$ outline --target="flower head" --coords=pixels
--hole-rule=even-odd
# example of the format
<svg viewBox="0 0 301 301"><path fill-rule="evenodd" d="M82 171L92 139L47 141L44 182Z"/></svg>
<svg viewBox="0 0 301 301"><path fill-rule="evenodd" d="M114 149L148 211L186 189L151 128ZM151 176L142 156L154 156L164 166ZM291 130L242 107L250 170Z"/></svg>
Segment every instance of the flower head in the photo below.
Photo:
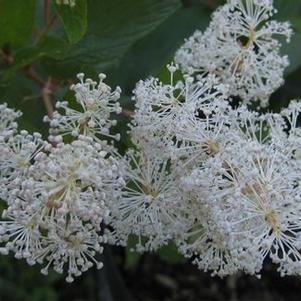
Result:
<svg viewBox="0 0 301 301"><path fill-rule="evenodd" d="M266 106L270 95L279 87L283 84L283 74L284 70L288 65L288 57L280 55L280 42L273 36L278 35L284 35L289 40L292 34L289 22L268 21L275 12L272 1L240 0L232 0L218 9L212 16L212 20L207 30L203 33L196 31L193 36L187 40L177 53L175 59L185 73L192 74L198 73L203 75L210 74L214 74L220 78L221 82L229 84L230 88L230 95L235 96L239 96L245 104L255 101L260 101L261 106Z"/></svg>
<svg viewBox="0 0 301 301"><path fill-rule="evenodd" d="M75 92L76 102L80 109L74 109L68 106L68 102L57 102L56 107L64 110L64 115L57 111L56 110L50 120L46 115L45 121L49 122L51 127L50 132L51 133L50 140L58 140L55 135L70 135L77 137L80 135L85 135L91 137L99 142L105 137L119 139L119 135L114 135L110 134L110 128L114 125L116 125L116 121L111 119L113 113L119 114L121 110L118 100L119 99L121 90L118 86L115 91L112 92L110 87L103 82L106 76L104 74L100 74L98 83L89 79L84 79L84 74L77 74L80 82L70 87Z"/></svg>
<svg viewBox="0 0 301 301"><path fill-rule="evenodd" d="M116 202L111 204L113 219L112 223L116 237L117 244L125 244L130 234L138 235L139 241L136 247L138 251L147 250L155 250L166 243L172 238L172 234L181 226L177 217L177 211L180 211L180 195L177 186L177 180L168 169L168 162L154 157L146 156L143 151L135 152L128 152L128 168L125 177L126 185L123 190L121 198Z"/></svg>
<svg viewBox="0 0 301 301"><path fill-rule="evenodd" d="M16 111L12 109L8 108L6 103L2 104L0 104L0 141L6 139L10 137L16 132L17 126L16 119L20 117L23 114L19 111Z"/></svg>

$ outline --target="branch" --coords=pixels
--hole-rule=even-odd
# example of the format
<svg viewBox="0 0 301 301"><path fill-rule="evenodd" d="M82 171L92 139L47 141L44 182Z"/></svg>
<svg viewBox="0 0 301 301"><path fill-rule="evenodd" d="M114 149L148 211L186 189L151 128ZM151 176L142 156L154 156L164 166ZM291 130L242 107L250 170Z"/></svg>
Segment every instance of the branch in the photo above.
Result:
<svg viewBox="0 0 301 301"><path fill-rule="evenodd" d="M47 113L48 117L51 119L54 111L53 103L52 105L51 99L49 95L51 94L51 87L52 85L51 78L49 78L46 83L42 89L42 94L43 100Z"/></svg>
<svg viewBox="0 0 301 301"><path fill-rule="evenodd" d="M22 68L22 72L30 79L34 81L40 88L43 88L46 84L46 82L40 77L37 74L32 68L30 65L29 65Z"/></svg>
<svg viewBox="0 0 301 301"><path fill-rule="evenodd" d="M43 28L42 28L39 30L35 28L33 29L35 34L37 35L37 41L39 40L46 35L49 30L53 25L55 22L57 18L57 14L55 13L50 17L50 1L48 0L44 0L43 13Z"/></svg>
<svg viewBox="0 0 301 301"><path fill-rule="evenodd" d="M22 72L25 76L33 81L40 87L44 104L48 115L51 119L54 110L50 97L51 91L56 87L53 83L50 78L46 81L41 78L33 69L29 64L21 69ZM6 65L11 65L13 62L13 58L7 54L0 47L0 54L3 58L3 60Z"/></svg>
<svg viewBox="0 0 301 301"><path fill-rule="evenodd" d="M130 118L134 118L133 117L135 114L135 112L130 110L124 109L123 108L122 113L123 115Z"/></svg>
<svg viewBox="0 0 301 301"><path fill-rule="evenodd" d="M13 63L13 61L12 57L11 57L4 52L2 48L0 48L0 55L2 56L3 60L6 65L9 65Z"/></svg>
<svg viewBox="0 0 301 301"><path fill-rule="evenodd" d="M49 23L49 0L44 0L43 14L44 16L44 28L47 28Z"/></svg>

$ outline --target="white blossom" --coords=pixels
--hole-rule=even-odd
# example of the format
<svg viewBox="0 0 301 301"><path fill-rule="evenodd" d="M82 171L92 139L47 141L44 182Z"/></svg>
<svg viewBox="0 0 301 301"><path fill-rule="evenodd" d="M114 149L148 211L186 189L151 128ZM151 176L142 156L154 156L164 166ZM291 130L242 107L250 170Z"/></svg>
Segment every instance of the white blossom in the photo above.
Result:
<svg viewBox="0 0 301 301"><path fill-rule="evenodd" d="M145 143L144 151L151 149L155 149L163 155L173 143L172 141L176 135L175 129L189 117L202 112L209 115L215 108L223 108L228 87L222 84L218 84L216 78L212 76L193 82L193 77L186 77L182 80L175 82L174 77L178 67L173 65L168 65L167 67L170 73L170 84L165 84L154 78L139 82L134 91L134 98L136 108L130 131L134 143L141 145Z"/></svg>
<svg viewBox="0 0 301 301"><path fill-rule="evenodd" d="M62 115L59 111L55 111L51 119L47 116L43 119L50 123L50 132L51 136L48 138L52 141L56 141L60 139L55 135L70 135L77 137L80 135L85 135L91 137L99 142L105 137L113 138L118 140L120 136L119 134L113 136L110 132L110 128L116 124L116 120L111 119L113 113L119 114L121 110L118 100L119 99L121 90L118 86L115 91L112 92L110 87L102 81L107 77L103 74L99 74L99 81L98 83L90 79L84 79L84 74L80 73L78 76L80 82L70 87L75 93L76 102L80 109L74 109L69 106L68 102L57 102L56 105L57 109L63 109L64 113Z"/></svg>
<svg viewBox="0 0 301 301"><path fill-rule="evenodd" d="M301 103L295 100L279 113L254 111L247 106L254 101L265 107L270 96L282 84L284 68L288 65L288 57L279 55L281 44L275 37L281 35L290 39L292 32L289 23L270 20L276 11L271 0L228 0L226 4L214 11L210 25L204 32L196 31L176 53L175 62L180 65L168 64L169 80L166 84L153 76L138 82L134 91L135 110L129 124L128 149L121 155L114 144L121 136L112 132L117 122L114 117L121 112L119 101L121 91L118 86L114 91L104 82L105 74L99 74L99 82L84 78L84 74L77 74L80 82L70 87L75 93L75 101L72 105L67 102L57 102L55 111L51 117L44 117L50 126L49 145L39 133L30 134L23 130L18 133L16 120L21 113L8 108L6 104L0 105L0 197L5 208L0 221L0 253L6 255L12 252L17 259L25 259L30 266L37 263L43 265L41 272L46 275L51 268L60 273L66 272L66 280L70 282L92 267L102 268L103 264L99 258L106 243L124 246L132 243L132 237L137 238L132 248L139 252L154 251L174 240L180 253L191 260L201 270L222 277L241 271L259 277L266 258L276 265L281 276L301 274L301 136L300 122ZM63 1L57 3L74 5L75 1ZM242 102L233 101L238 96Z"/></svg>
<svg viewBox="0 0 301 301"><path fill-rule="evenodd" d="M212 20L208 28L204 32L196 31L184 44L177 52L175 59L185 73L205 75L209 73L214 74L220 78L221 82L229 84L231 96L239 96L243 102L247 104L258 100L262 106L267 106L269 97L272 93L283 84L283 74L284 70L288 65L288 60L287 56L281 56L280 51L281 43L273 36L278 35L284 35L289 42L292 32L289 22L278 22L274 20L270 21L270 17L276 12L271 1L241 0L231 0L223 6L217 9L212 16Z"/></svg>
<svg viewBox="0 0 301 301"><path fill-rule="evenodd" d="M12 136L16 131L18 125L17 124L16 119L18 118L23 114L19 111L16 111L12 109L8 108L7 104L5 102L4 104L0 104L0 139L1 141L6 139Z"/></svg>
<svg viewBox="0 0 301 301"><path fill-rule="evenodd" d="M177 181L173 174L168 170L168 162L157 158L146 156L141 150L137 152L129 151L128 156L128 168L124 175L126 184L122 192L122 195L118 202L112 204L112 209L113 219L112 223L118 244L125 245L130 234L134 234L139 237L136 247L137 251L155 250L164 245L172 238L172 234L181 226L176 213L181 210L181 196L177 188Z"/></svg>
<svg viewBox="0 0 301 301"><path fill-rule="evenodd" d="M1 178L0 189L1 189L0 196L3 200L4 199L9 202L10 196L13 195L14 190L19 188L22 183L27 177L31 166L37 156L42 154L43 150L47 149L50 146L44 141L39 133L29 134L27 131L23 130L18 134L11 137L5 142L0 144L0 148L1 152L0 157L0 174Z"/></svg>
<svg viewBox="0 0 301 301"><path fill-rule="evenodd" d="M71 7L71 8L75 6L76 4L76 0L56 0L57 5L66 5Z"/></svg>
<svg viewBox="0 0 301 301"><path fill-rule="evenodd" d="M47 276L48 272L48 268L53 265L55 271L62 274L66 265L67 273L66 282L73 282L75 276L77 277L88 270L94 265L99 269L103 268L103 263L96 258L96 254L100 254L104 251L102 245L105 241L105 238L99 235L93 228L89 228L87 224L83 226L79 223L73 223L64 228L60 228L55 231L51 230L48 235L47 239L43 241L46 246L43 251L37 254L36 259L39 263L43 263L44 261L48 261L47 265L40 271Z"/></svg>
<svg viewBox="0 0 301 301"><path fill-rule="evenodd" d="M95 263L99 268L103 265L95 259L96 254L103 251L101 244L106 241L106 237L102 234L102 225L109 215L108 201L117 198L121 192L122 181L121 172L118 168L118 161L102 149L101 145L94 142L92 138L79 136L81 137L70 144L60 144L55 147L48 148L48 153L41 156L36 156L28 171L27 176L19 186L3 216L4 220L0 222L1 239L5 244L1 249L2 253L14 252L17 258L26 258L29 264L46 263L46 267L42 270L45 274L52 264L56 271L62 272L65 265L68 273L67 281L72 281L74 276L78 276ZM22 172L19 168L18 173Z"/></svg>

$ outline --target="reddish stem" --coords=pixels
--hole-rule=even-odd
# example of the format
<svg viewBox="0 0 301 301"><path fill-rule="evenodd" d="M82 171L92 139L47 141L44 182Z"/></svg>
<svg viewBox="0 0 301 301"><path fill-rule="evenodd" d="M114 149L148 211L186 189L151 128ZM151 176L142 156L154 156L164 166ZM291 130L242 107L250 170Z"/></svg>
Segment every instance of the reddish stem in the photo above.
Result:
<svg viewBox="0 0 301 301"><path fill-rule="evenodd" d="M2 56L3 60L6 65L9 65L13 63L13 61L12 57L11 57L4 52L3 49L0 48L0 55Z"/></svg>
<svg viewBox="0 0 301 301"><path fill-rule="evenodd" d="M43 80L33 69L30 65L24 66L21 70L25 76L33 81L40 87L42 94L43 101L48 115L51 119L54 109L51 100L49 95L50 95L52 90L55 89L55 83L52 82L50 78L46 81ZM11 65L13 62L13 58L11 57L7 54L0 48L0 54L3 58L4 63L7 65Z"/></svg>
<svg viewBox="0 0 301 301"><path fill-rule="evenodd" d="M125 109L124 110L123 108L122 113L124 116L132 118L134 115L135 114L134 111L129 110Z"/></svg>
<svg viewBox="0 0 301 301"><path fill-rule="evenodd" d="M44 17L44 28L46 29L48 27L49 21L49 0L44 0L44 7L43 11Z"/></svg>
<svg viewBox="0 0 301 301"><path fill-rule="evenodd" d="M43 88L46 84L46 82L40 77L37 74L32 68L30 65L29 65L22 68L22 72L30 79L34 81L40 88Z"/></svg>
<svg viewBox="0 0 301 301"><path fill-rule="evenodd" d="M54 111L53 104L52 104L50 96L51 92L52 83L51 78L49 78L46 83L42 89L42 91L43 101L49 117L50 119L52 116Z"/></svg>

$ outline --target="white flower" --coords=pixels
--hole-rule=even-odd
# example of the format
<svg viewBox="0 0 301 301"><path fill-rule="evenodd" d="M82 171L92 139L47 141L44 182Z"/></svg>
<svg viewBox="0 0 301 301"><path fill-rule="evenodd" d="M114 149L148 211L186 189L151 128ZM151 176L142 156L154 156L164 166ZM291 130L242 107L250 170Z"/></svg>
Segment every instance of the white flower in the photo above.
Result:
<svg viewBox="0 0 301 301"><path fill-rule="evenodd" d="M231 225L234 235L238 235L240 241L243 240L245 245L243 251L252 251L253 255L258 263L263 262L265 256L269 255L273 262L282 265L291 262L300 262L301 258L300 252L299 233L301 228L300 209L301 201L300 187L296 181L299 175L287 164L288 158L273 150L266 152L262 150L251 157L247 168L239 168L235 177L239 183L240 189L233 198L233 202L239 202L238 211L231 218ZM283 266L282 273L285 273ZM244 267L248 270L248 266Z"/></svg>
<svg viewBox="0 0 301 301"><path fill-rule="evenodd" d="M170 75L170 84L164 84L157 79L153 78L138 83L134 92L134 97L136 109L130 132L133 140L135 144L143 145L144 151L155 149L162 155L167 152L176 134L176 129L178 124L185 121L185 119L201 112L209 114L217 108L225 106L225 95L227 90L227 86L217 83L216 77L212 76L193 82L193 78L189 77L185 77L183 81L174 82L174 74L177 70L177 66L171 65L167 65Z"/></svg>
<svg viewBox="0 0 301 301"><path fill-rule="evenodd" d="M201 269L222 276L228 275L240 270L259 276L264 260L268 256L277 264L282 275L289 274L296 274L300 265L300 235L301 219L299 218L301 206L300 165L296 159L296 153L300 131L297 127L298 116L300 116L300 104L293 102L288 109L283 110L280 114L271 114L261 115L242 106L235 110L227 109L218 119L216 124L209 118L203 120L195 117L187 124L188 128L179 128L180 135L184 131L187 143L179 146L179 150L190 152L192 156L187 155L187 160L192 159L190 168L182 164L181 181L181 187L186 214L178 216L186 227L177 238L179 249L185 256L194 258L193 262ZM214 149L219 151L205 153L199 142L206 133L215 138ZM208 127L201 128L202 121Z"/></svg>
<svg viewBox="0 0 301 301"><path fill-rule="evenodd" d="M67 5L71 7L71 8L75 6L76 4L76 0L56 0L57 5Z"/></svg>
<svg viewBox="0 0 301 301"><path fill-rule="evenodd" d="M286 35L288 42L292 34L289 22L268 21L275 11L271 1L241 0L231 0L213 14L212 20L207 30L203 33L196 31L194 35L188 39L176 54L175 59L185 73L191 74L195 73L206 74L210 73L214 74L220 78L221 82L229 84L230 88L230 95L235 96L239 96L245 104L255 101L260 101L261 106L266 106L270 95L283 84L283 74L284 70L288 65L288 57L280 55L280 42L273 37L276 35Z"/></svg>
<svg viewBox="0 0 301 301"><path fill-rule="evenodd" d="M43 247L41 242L42 236L40 232L39 225L35 219L27 212L23 210L11 210L3 212L2 216L5 220L0 222L0 243L5 243L4 247L0 247L0 253L7 255L11 251L14 253L16 258L19 259L23 258L27 259L28 263L32 264L31 256L41 251Z"/></svg>
<svg viewBox="0 0 301 301"><path fill-rule="evenodd" d="M198 202L204 218L202 222L206 230L210 229L208 236L214 241L221 241L220 235L223 234L223 240L227 246L226 250L231 256L232 260L238 268L252 274L260 273L265 258L269 256L273 262L280 265L282 274L286 273L290 263L299 262L301 258L299 236L301 225L300 212L301 206L300 173L290 166L288 157L274 149L272 145L262 145L251 142L241 144L206 162L202 168L193 172L190 181L185 181L192 186L193 195L200 195ZM210 224L219 225L215 233L207 224L209 219ZM199 262L204 260L201 255ZM211 215L207 213L210 208Z"/></svg>
<svg viewBox="0 0 301 301"><path fill-rule="evenodd" d="M120 96L121 89L118 87L112 92L110 87L103 82L106 76L103 74L99 74L99 83L95 82L90 79L84 80L84 74L81 73L77 75L81 82L71 86L71 90L75 91L76 102L80 107L80 109L74 109L69 107L68 102L57 102L56 105L57 109L64 109L64 114L63 115L57 111L54 112L52 117L50 120L47 116L43 119L50 123L50 130L51 136L48 138L53 141L59 141L56 135L70 135L77 137L80 135L85 135L93 138L100 142L103 137L107 137L119 140L120 134L114 135L110 134L110 128L114 125L116 125L116 120L110 119L113 113L119 114L121 110L118 100Z"/></svg>
<svg viewBox="0 0 301 301"><path fill-rule="evenodd" d="M32 169L32 190L36 196L43 199L42 209L40 214L44 224L50 222L67 223L69 218L75 218L84 222L88 221L94 226L96 230L100 230L100 225L109 213L106 203L108 199L117 197L122 183L121 170L118 170L118 161L101 149L101 146L84 137L79 137L81 138L68 145L62 145L52 149L48 157L38 161Z"/></svg>
<svg viewBox="0 0 301 301"><path fill-rule="evenodd" d="M1 144L1 140L4 140L12 136L15 132L17 128L17 126L16 119L20 117L22 114L21 112L8 108L6 103L2 104L0 104L0 142Z"/></svg>
<svg viewBox="0 0 301 301"><path fill-rule="evenodd" d="M177 214L180 210L180 202L181 196L177 188L177 181L172 174L168 170L168 162L157 159L159 158L146 156L142 151L138 152L128 152L128 170L125 175L125 179L127 183L122 192L122 196L117 203L112 202L112 213L113 217L112 224L115 232L117 243L121 244L125 244L130 234L138 235L139 241L136 247L138 251L147 250L155 250L169 241L180 226Z"/></svg>
<svg viewBox="0 0 301 301"><path fill-rule="evenodd" d="M103 268L103 263L96 258L96 254L100 255L103 251L102 243L106 242L105 238L99 235L92 227L90 229L87 225L83 226L79 223L73 223L75 224L70 224L65 228L59 228L54 231L52 230L49 232L48 237L44 241L45 246L43 251L37 254L36 259L39 263L43 263L44 261L48 261L47 266L40 271L47 276L48 273L48 269L52 264L55 271L63 274L64 268L67 269L67 274L66 281L70 283L74 281L74 276L79 276L94 265L99 269Z"/></svg>
<svg viewBox="0 0 301 301"><path fill-rule="evenodd" d="M52 264L56 271L62 273L65 266L68 274L67 281L71 282L74 276L78 276L89 268L95 263L100 269L103 265L94 257L103 251L100 245L106 241L106 237L102 233L104 224L109 215L109 210L107 205L108 199L113 202L120 196L123 181L121 175L122 171L118 165L118 160L103 150L101 145L95 142L92 138L81 136L69 145L59 144L52 148L48 146L47 153L29 157L36 148L25 148L32 151L26 153L24 159L31 158L32 161L30 167L26 167L26 177L16 187L12 187L10 191L9 205L3 216L4 220L0 222L0 238L4 245L0 249L1 253L6 254L10 251L14 252L17 258L25 258L29 264L46 263L46 267L42 271L46 274L48 269ZM23 170L19 168L16 172L21 177ZM9 184L16 186L16 182L12 180ZM29 146L36 146L34 143Z"/></svg>
<svg viewBox="0 0 301 301"><path fill-rule="evenodd" d="M183 168L186 169L190 166L194 167L199 166L210 157L215 155L221 151L229 144L233 141L233 134L229 125L229 114L226 113L226 109L221 106L219 111L217 110L210 114L204 114L203 119L194 115L179 121L175 128L176 143L172 146L170 154L174 164L180 165L180 171L183 175Z"/></svg>
<svg viewBox="0 0 301 301"><path fill-rule="evenodd" d="M275 114L274 117L275 130L273 134L274 140L279 144L279 148L282 148L291 158L290 162L294 164L301 166L301 130L299 125L299 121L301 110L301 102L295 100L290 103L288 108L282 110L280 114L281 118L275 118ZM282 131L283 135L279 135Z"/></svg>
<svg viewBox="0 0 301 301"><path fill-rule="evenodd" d="M44 117L50 124L50 144L44 142L40 134L16 133L18 112L8 109L6 104L0 106L0 196L5 205L0 222L0 253L6 255L11 251L18 260L24 258L31 265L38 263L45 267L40 271L47 276L50 267L60 274L66 272L66 281L71 282L94 265L98 268L104 266L99 259L105 243L126 246L133 237L138 239L134 247L137 251L155 251L173 239L181 253L201 269L222 277L241 271L259 276L266 257L276 264L281 275L301 274L301 131L299 127L301 104L294 100L279 113L261 113L248 109L248 104L259 101L262 106L266 105L270 95L283 83L283 71L288 64L287 57L280 55L280 43L274 35L284 35L289 39L292 33L289 24L270 20L275 11L272 0L230 0L216 11L208 28L204 33L197 31L175 55L182 72L173 63L167 66L170 76L168 84L152 77L138 82L134 91L135 112L129 126L131 148L120 155L112 142L120 137L111 131L118 121L111 119L122 111L118 101L121 91L118 86L113 92L103 81L106 75L100 74L98 83L84 78L84 74L77 74L80 82L72 86L76 102L72 109L67 102L58 102L52 118ZM234 107L232 96L239 96L243 103ZM56 3L72 5L75 1L60 0Z"/></svg>
<svg viewBox="0 0 301 301"><path fill-rule="evenodd" d="M35 158L39 155L42 155L43 150L50 148L48 144L42 140L40 133L35 133L31 136L27 131L23 130L18 134L11 137L4 143L0 143L0 148L1 152L0 157L0 173L1 181L0 185L1 189L1 193L0 194L1 198L9 202L10 197L13 190L19 188L23 181L27 178L29 170L33 163Z"/></svg>
<svg viewBox="0 0 301 301"><path fill-rule="evenodd" d="M240 267L231 253L231 247L229 244L229 238L219 232L221 225L208 225L195 222L186 234L186 239L184 244L183 241L178 242L180 252L184 254L187 257L193 257L193 263L197 265L199 269L206 272L211 271L211 275L223 277L236 273Z"/></svg>

